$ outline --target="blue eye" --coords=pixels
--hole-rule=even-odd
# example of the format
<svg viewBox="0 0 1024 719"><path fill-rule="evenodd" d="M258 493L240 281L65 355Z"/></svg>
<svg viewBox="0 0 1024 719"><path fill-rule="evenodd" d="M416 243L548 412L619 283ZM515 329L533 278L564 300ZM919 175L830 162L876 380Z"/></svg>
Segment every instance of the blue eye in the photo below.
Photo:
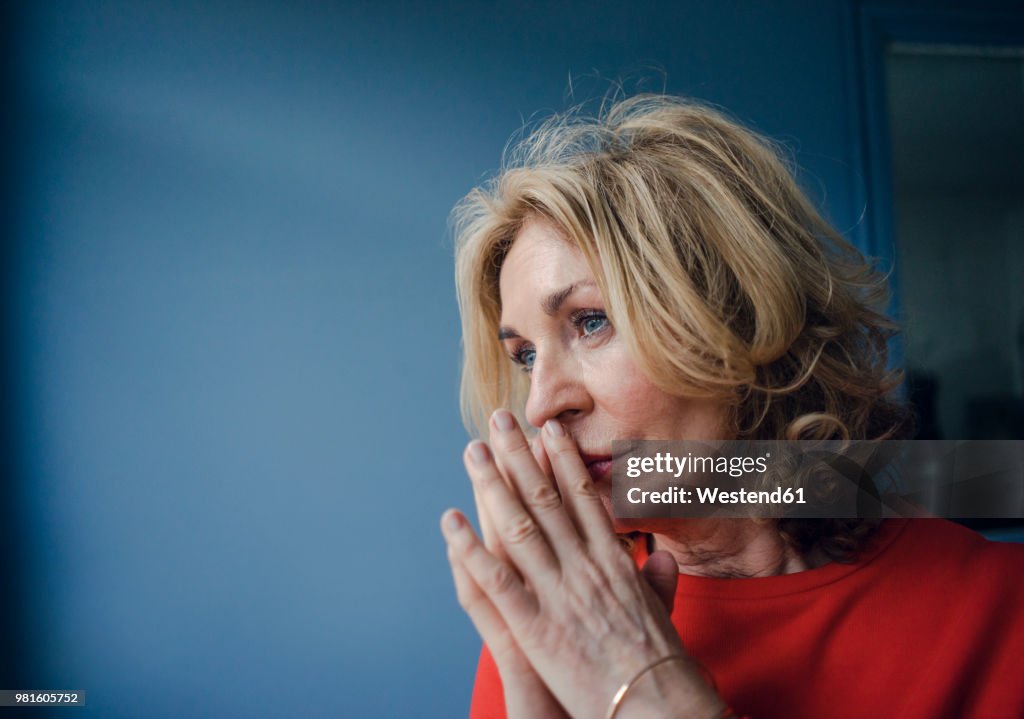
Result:
<svg viewBox="0 0 1024 719"><path fill-rule="evenodd" d="M592 315L583 318L579 325L583 331L585 335L591 335L603 329L608 323L607 317L603 315Z"/></svg>
<svg viewBox="0 0 1024 719"><path fill-rule="evenodd" d="M583 337L589 337L598 333L604 330L610 326L609 320L606 314L602 311L590 309L581 311L573 314L571 318L572 324L582 333Z"/></svg>
<svg viewBox="0 0 1024 719"><path fill-rule="evenodd" d="M536 349L527 346L520 349L511 355L512 361L522 366L523 371L529 372L531 370L536 358Z"/></svg>

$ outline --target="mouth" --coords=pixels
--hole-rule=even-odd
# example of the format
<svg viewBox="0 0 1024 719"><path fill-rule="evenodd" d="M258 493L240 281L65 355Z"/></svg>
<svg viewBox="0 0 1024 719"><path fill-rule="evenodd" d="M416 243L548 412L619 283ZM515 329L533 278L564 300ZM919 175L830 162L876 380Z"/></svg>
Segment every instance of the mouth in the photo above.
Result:
<svg viewBox="0 0 1024 719"><path fill-rule="evenodd" d="M612 465L612 455L594 455L581 453L581 457L594 482L596 483L606 479L610 476Z"/></svg>

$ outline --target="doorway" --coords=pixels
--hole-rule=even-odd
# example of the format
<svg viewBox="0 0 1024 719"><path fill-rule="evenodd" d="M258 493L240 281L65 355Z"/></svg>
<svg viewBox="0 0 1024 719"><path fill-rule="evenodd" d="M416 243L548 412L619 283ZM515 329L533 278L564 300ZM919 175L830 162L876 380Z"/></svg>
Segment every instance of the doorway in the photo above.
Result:
<svg viewBox="0 0 1024 719"><path fill-rule="evenodd" d="M1019 48L892 42L885 49L887 125L889 129L895 258L899 273L904 364L908 377L908 393L919 414L918 437L925 439L1024 439L1024 50Z"/></svg>

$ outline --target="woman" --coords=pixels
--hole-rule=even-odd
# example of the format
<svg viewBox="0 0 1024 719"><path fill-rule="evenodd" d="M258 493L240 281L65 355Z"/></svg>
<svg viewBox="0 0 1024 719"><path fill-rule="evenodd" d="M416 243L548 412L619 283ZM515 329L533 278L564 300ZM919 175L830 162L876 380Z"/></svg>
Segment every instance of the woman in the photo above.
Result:
<svg viewBox="0 0 1024 719"><path fill-rule="evenodd" d="M595 121L561 117L546 124L521 146L511 165L490 186L472 192L457 210L457 279L464 334L463 410L475 439L464 453L483 529L481 541L458 510L447 511L441 521L459 600L485 641L471 710L472 717L701 717L1024 716L1024 694L1017 687L1024 644L1022 548L989 543L965 529L941 520L615 520L610 505L611 442L615 439L897 439L909 433L907 411L888 396L899 380L885 370L890 323L873 308L882 298L878 278L803 197L772 145L711 109L661 96L623 101ZM531 443L521 428L537 428Z"/></svg>

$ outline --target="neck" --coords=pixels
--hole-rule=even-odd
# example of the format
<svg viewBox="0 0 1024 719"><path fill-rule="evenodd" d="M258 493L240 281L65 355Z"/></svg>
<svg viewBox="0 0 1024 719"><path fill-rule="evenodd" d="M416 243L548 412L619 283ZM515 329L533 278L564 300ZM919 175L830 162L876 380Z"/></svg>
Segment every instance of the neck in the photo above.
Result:
<svg viewBox="0 0 1024 719"><path fill-rule="evenodd" d="M812 563L791 548L779 533L774 524L737 519L674 521L671 526L653 534L654 549L667 551L676 559L681 573L708 577L763 577L795 573L819 566L825 562Z"/></svg>

